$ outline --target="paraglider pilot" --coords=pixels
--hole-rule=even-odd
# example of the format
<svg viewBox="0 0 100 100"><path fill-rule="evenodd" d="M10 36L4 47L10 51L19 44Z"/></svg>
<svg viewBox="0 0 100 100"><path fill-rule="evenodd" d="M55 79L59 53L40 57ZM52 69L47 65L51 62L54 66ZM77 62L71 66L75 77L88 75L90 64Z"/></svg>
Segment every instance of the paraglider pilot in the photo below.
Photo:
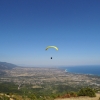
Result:
<svg viewBox="0 0 100 100"><path fill-rule="evenodd" d="M52 57L51 58L52 60Z"/></svg>

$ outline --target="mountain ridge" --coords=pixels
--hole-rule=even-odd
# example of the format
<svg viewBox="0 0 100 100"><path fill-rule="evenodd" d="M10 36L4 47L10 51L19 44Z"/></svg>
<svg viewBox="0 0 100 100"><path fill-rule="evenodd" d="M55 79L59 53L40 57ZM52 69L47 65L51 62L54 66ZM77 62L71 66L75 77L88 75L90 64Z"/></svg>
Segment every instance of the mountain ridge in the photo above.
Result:
<svg viewBox="0 0 100 100"><path fill-rule="evenodd" d="M0 61L0 70L8 70L12 69L19 66L16 65L11 63L3 62Z"/></svg>

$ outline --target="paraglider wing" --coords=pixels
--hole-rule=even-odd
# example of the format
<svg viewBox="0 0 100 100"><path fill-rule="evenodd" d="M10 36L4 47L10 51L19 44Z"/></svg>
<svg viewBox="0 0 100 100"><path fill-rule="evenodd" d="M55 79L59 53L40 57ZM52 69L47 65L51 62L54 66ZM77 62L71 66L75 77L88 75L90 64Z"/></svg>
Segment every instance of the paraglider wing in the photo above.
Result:
<svg viewBox="0 0 100 100"><path fill-rule="evenodd" d="M58 47L54 46L47 46L46 49L47 51L49 48L53 48L57 50L58 50Z"/></svg>

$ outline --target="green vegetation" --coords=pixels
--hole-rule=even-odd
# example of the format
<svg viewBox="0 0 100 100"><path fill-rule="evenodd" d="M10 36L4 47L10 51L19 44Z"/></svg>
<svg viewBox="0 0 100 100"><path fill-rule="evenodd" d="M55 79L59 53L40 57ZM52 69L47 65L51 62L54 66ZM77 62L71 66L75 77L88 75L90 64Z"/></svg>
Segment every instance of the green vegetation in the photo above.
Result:
<svg viewBox="0 0 100 100"><path fill-rule="evenodd" d="M97 96L95 94L96 90L89 87L78 89L81 87L75 87L71 86L73 87L66 85L59 85L47 84L41 85L41 88L37 87L39 88L32 88L33 86L32 84L28 85L26 84L22 85L20 89L18 91L18 85L13 84L15 83L6 82L4 83L0 83L0 92L10 96L11 98L13 94L14 95L18 95L22 97L15 96L12 98L16 98L15 100L18 100L17 98L23 98L19 100L53 100L55 99L53 98L61 98L70 97L85 96L93 97ZM9 100L9 98L4 95L1 97L0 96L0 100L3 100L2 98L6 98L4 100ZM30 98L28 99L25 98Z"/></svg>
<svg viewBox="0 0 100 100"><path fill-rule="evenodd" d="M4 83L0 83L0 92L7 93L20 93L20 90L19 92L17 88L18 86L13 83L9 82L2 82Z"/></svg>
<svg viewBox="0 0 100 100"><path fill-rule="evenodd" d="M84 96L95 97L96 95L95 94L95 90L92 89L88 87L84 88L83 88L79 90L78 95L79 96Z"/></svg>

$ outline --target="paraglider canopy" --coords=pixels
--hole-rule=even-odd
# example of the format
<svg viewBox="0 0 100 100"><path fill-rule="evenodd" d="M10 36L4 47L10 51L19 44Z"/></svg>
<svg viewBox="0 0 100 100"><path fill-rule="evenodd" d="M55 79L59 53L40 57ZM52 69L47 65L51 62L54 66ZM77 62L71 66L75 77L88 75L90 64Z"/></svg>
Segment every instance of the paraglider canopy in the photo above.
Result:
<svg viewBox="0 0 100 100"><path fill-rule="evenodd" d="M53 48L57 50L59 49L55 46L47 46L46 49L47 51L49 48Z"/></svg>

